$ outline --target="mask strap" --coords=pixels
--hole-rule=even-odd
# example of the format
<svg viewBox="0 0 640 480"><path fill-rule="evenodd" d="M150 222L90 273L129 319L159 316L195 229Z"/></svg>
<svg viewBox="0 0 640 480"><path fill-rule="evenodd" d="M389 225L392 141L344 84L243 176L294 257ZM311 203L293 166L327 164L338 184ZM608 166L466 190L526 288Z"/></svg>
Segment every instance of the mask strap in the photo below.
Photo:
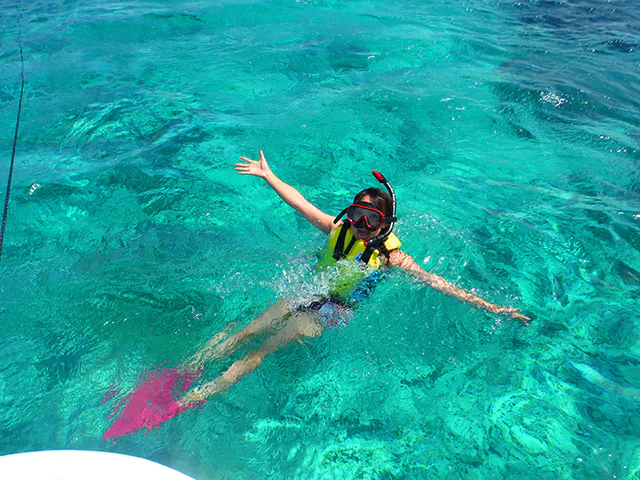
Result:
<svg viewBox="0 0 640 480"><path fill-rule="evenodd" d="M333 221L334 224L337 224L340 220L342 216L346 213L349 207L346 207L338 216L337 215Z"/></svg>

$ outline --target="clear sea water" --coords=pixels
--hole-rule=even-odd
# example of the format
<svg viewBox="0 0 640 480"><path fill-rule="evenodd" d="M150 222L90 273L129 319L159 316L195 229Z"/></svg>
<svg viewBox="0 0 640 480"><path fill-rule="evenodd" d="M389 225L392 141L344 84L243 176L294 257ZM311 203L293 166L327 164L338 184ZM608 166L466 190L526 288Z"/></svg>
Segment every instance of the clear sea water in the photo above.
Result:
<svg viewBox="0 0 640 480"><path fill-rule="evenodd" d="M20 87L19 31L25 54L25 95L0 275L0 454L52 449L85 449L125 453L157 461L198 479L508 479L640 478L640 4L632 0L414 1L379 0L97 1L0 2L0 192L4 200ZM397 232L406 251L425 268L493 302L517 307L535 319L529 328L462 304L393 271L345 328L328 331L320 338L276 353L224 395L153 430L108 442L101 440L114 405L150 368L178 364L231 321L240 329L276 299L312 291L314 254L324 245L324 236L300 219L259 179L235 175L232 166L241 154L256 158L262 148L274 171L328 213L338 213L360 188L375 184L370 170L381 170L393 184L399 199ZM207 379L229 364L211 364ZM105 402L105 392L122 391Z"/></svg>

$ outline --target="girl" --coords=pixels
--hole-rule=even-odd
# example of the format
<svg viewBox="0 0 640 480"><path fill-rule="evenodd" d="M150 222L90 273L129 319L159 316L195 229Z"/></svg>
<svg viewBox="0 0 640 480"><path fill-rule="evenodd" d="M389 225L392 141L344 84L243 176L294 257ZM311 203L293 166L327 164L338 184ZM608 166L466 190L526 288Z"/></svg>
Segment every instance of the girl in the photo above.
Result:
<svg viewBox="0 0 640 480"><path fill-rule="evenodd" d="M184 405L203 401L212 395L224 391L258 366L266 356L296 340L320 336L325 329L346 324L351 318L353 304L367 294L379 268L397 267L406 270L418 280L443 293L485 310L519 320L528 326L530 320L516 309L492 304L455 286L439 276L424 271L410 256L399 249L401 243L392 231L395 219L395 196L391 187L381 174L374 172L377 180L385 185L389 193L376 188L369 188L357 194L353 202L336 218L323 212L304 198L296 189L279 179L271 170L261 150L259 162L242 156L242 162L235 164L235 170L241 175L249 175L261 178L290 206L311 224L330 237L319 263L319 269L337 269L330 278L332 284L328 295L311 299L299 306L286 299L278 301L240 332L220 341L226 332L219 334L185 364L184 368L190 371L201 371L205 361L226 357L254 336L269 332L273 333L260 348L237 361L218 378L190 391L177 403ZM346 221L339 220L346 213Z"/></svg>

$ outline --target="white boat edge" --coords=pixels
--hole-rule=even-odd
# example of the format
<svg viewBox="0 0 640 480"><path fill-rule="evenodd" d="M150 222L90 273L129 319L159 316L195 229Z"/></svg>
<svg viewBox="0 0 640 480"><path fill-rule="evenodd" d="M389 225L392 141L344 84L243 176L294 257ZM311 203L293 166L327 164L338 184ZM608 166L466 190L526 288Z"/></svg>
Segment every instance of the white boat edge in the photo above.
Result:
<svg viewBox="0 0 640 480"><path fill-rule="evenodd" d="M0 477L4 480L140 480L152 479L157 480L195 480L190 477L170 468L146 459L115 453L93 451L71 450L49 450L0 456Z"/></svg>

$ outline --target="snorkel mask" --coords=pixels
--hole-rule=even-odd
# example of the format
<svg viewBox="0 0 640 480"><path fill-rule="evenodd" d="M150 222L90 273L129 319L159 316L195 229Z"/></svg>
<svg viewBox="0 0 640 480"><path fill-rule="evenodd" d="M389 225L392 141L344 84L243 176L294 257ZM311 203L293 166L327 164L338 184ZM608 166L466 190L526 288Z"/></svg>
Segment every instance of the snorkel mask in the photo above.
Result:
<svg viewBox="0 0 640 480"><path fill-rule="evenodd" d="M338 222L345 213L347 214L346 221L358 228L363 228L374 232L378 228L386 221L390 224L379 235L365 242L365 246L375 246L382 243L389 236L393 229L396 219L396 199L394 191L390 184L382 174L376 171L371 172L377 180L384 185L391 197L392 203L392 213L391 217L385 217L384 213L378 209L372 203L364 202L354 203L342 211L334 220L334 224Z"/></svg>
<svg viewBox="0 0 640 480"><path fill-rule="evenodd" d="M385 217L384 213L373 204L366 202L359 202L351 205L347 208L346 213L347 221L359 229L365 229L369 231L374 231L381 227L384 222Z"/></svg>

